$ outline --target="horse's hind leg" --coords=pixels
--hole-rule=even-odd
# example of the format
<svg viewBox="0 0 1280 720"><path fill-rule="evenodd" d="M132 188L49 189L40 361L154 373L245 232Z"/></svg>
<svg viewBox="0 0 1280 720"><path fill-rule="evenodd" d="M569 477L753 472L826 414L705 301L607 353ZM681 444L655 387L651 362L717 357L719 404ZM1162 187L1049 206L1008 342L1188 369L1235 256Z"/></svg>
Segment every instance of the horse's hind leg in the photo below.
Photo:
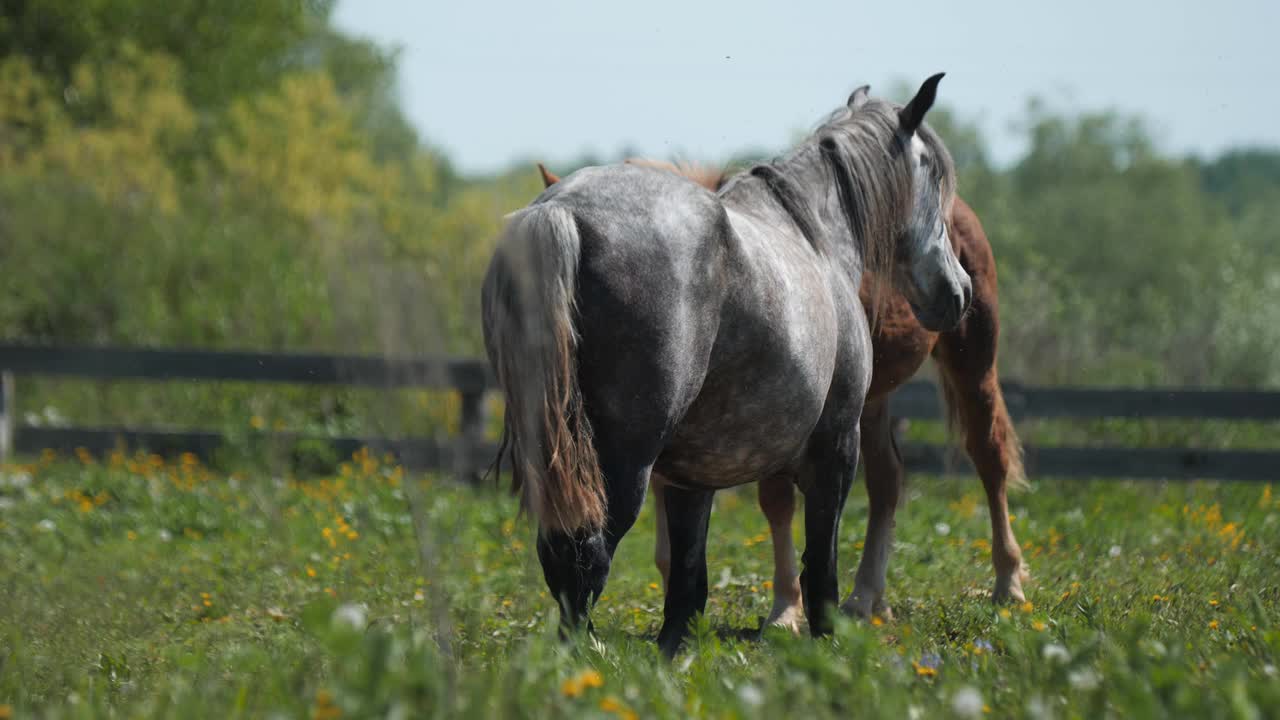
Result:
<svg viewBox="0 0 1280 720"><path fill-rule="evenodd" d="M796 561L792 532L792 523L795 507L795 500L792 476L783 474L772 476L760 482L758 490L758 502L769 523L773 549L774 569L773 606L764 626L779 625L799 634L803 614L802 594Z"/></svg>
<svg viewBox="0 0 1280 720"><path fill-rule="evenodd" d="M671 559L668 524L665 502L664 480L659 476L655 474L650 477L650 488L653 499L655 511L655 552L654 556L655 564L660 574L664 591L669 582Z"/></svg>
<svg viewBox="0 0 1280 720"><path fill-rule="evenodd" d="M895 524L895 514L899 504L905 475L902 459L892 433L888 396L867 402L861 419L862 449L865 455L865 480L869 503L869 516L863 552L855 578L854 588L841 607L845 612L864 618L876 615L889 619L892 613L884 600L887 569Z"/></svg>
<svg viewBox="0 0 1280 720"><path fill-rule="evenodd" d="M838 436L828 433L816 434L810 441L810 449L802 480L802 488L805 493L805 545L801 578L804 607L812 636L828 635L833 629L830 613L838 602L837 545L842 510L855 476L858 457L859 430L855 428Z"/></svg>
<svg viewBox="0 0 1280 720"><path fill-rule="evenodd" d="M692 490L669 486L663 489L670 545L670 558L671 564L664 606L664 621L658 637L659 648L669 659L677 653L689 631L689 623L696 616L704 611L708 592L707 566L705 552L709 521L714 493L708 490Z"/></svg>
<svg viewBox="0 0 1280 720"><path fill-rule="evenodd" d="M995 363L995 336L993 331L983 331L993 325L990 315L975 301L975 310L966 322L964 334L944 334L935 350L949 404L963 431L966 450L981 477L987 497L992 527L992 558L996 576L992 599L997 602L1020 601L1025 599L1022 586L1027 574L1010 522L1007 500L1007 484L1024 482L1020 445L1001 393Z"/></svg>

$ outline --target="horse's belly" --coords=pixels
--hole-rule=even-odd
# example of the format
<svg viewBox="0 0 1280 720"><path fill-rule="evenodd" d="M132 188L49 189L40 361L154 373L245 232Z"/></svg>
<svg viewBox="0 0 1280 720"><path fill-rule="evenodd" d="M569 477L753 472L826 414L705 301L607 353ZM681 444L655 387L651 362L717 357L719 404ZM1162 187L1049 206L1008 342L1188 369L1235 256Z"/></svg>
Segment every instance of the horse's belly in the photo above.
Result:
<svg viewBox="0 0 1280 720"><path fill-rule="evenodd" d="M657 462L655 471L677 486L720 488L735 486L794 470L803 456L809 437L822 415L831 384L835 353L835 343L819 341L800 347L798 352L780 353L762 349L743 355L741 361L718 367L708 374L698 395L677 426Z"/></svg>
<svg viewBox="0 0 1280 720"><path fill-rule="evenodd" d="M727 488L794 471L801 460L810 433L819 413L814 413L809 417L779 418L762 416L755 428L736 427L728 428L712 423L695 422L681 425L657 461L654 471L668 482L679 487Z"/></svg>

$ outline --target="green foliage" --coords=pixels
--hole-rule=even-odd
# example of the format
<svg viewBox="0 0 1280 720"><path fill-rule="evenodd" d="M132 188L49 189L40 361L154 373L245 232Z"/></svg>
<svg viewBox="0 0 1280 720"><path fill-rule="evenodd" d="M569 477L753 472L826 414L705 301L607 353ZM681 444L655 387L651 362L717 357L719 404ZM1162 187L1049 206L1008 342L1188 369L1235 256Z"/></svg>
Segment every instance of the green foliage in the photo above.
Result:
<svg viewBox="0 0 1280 720"><path fill-rule="evenodd" d="M504 215L535 197L541 187L532 166L484 178L460 177L443 155L420 140L401 112L396 94L396 52L334 29L329 0L142 3L119 0L19 0L0 10L0 269L0 338L19 341L481 356L478 288ZM1280 196L1280 162L1272 150L1239 150L1208 160L1179 160L1160 153L1140 119L1109 113L1074 115L1031 103L1022 127L1028 150L1011 168L995 167L976 126L959 113L940 107L930 115L958 161L962 193L977 210L996 248L1002 290L1002 371L1006 377L1037 383L1280 385L1280 305L1270 301L1280 290L1280 262L1274 240ZM82 423L91 417L242 426L255 414L294 422L410 430L421 425L384 422L423 410L413 401L347 403L347 417L325 416L343 394L182 385L148 388L25 381L18 399L25 413L52 408ZM446 424L448 398L437 398L428 413ZM754 149L733 159L736 167L771 154ZM147 409L125 403L126 393L137 393Z"/></svg>
<svg viewBox="0 0 1280 720"><path fill-rule="evenodd" d="M0 472L0 659L0 701L17 717L262 717L564 717L846 717L853 715L944 717L1003 717L1261 717L1280 702L1274 670L1280 656L1278 575L1273 551L1280 538L1280 504L1267 485L1075 482L1011 496L1014 527L1033 572L1028 606L991 607L989 524L979 482L917 478L899 518L888 596L896 618L882 625L842 622L831 639L815 640L772 628L758 641L751 632L770 607L771 556L752 488L718 494L709 549L711 596L690 648L671 665L660 660L653 643L663 604L651 558L654 524L651 505L621 547L608 586L593 613L599 639L556 640L556 613L534 557L531 529L517 521L512 497L414 477L363 454L308 482L274 480L264 472L223 475L186 460L167 465L152 458L115 456L87 463L49 458ZM851 496L838 542L842 583L849 584L868 512L864 497ZM1143 507L1143 523L1133 523L1132 507Z"/></svg>
<svg viewBox="0 0 1280 720"><path fill-rule="evenodd" d="M184 92L200 109L217 107L246 92L262 91L275 85L282 75L302 64L298 46L326 23L333 0L179 0L161 3L137 2L133 0L12 0L0 12L0 55L30 57L42 73L60 83L68 82L81 64L98 64L126 45L173 58L184 70Z"/></svg>

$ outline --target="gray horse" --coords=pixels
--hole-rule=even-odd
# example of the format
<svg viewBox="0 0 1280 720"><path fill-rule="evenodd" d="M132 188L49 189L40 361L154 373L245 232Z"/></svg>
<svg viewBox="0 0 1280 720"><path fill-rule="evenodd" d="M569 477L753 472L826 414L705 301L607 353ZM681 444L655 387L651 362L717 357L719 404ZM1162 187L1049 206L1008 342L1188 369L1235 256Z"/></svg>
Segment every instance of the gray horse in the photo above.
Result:
<svg viewBox="0 0 1280 720"><path fill-rule="evenodd" d="M605 585L614 552L641 509L651 473L663 477L671 562L659 647L674 656L707 598L706 539L714 491L778 475L793 479L806 495L802 589L812 633L827 634L838 598L836 543L842 507L856 475L861 412L873 369L869 329L858 291L865 271L902 289L923 326L940 332L956 325L969 306L972 285L953 252L944 221L954 194L954 169L945 146L923 122L942 74L929 78L905 107L870 97L864 85L793 153L735 176L717 195L669 172L633 164L585 168L559 182L510 218L485 277L482 294L485 346L506 400L506 434L516 486L540 526L537 550L549 589L559 604L563 629L580 626Z"/></svg>

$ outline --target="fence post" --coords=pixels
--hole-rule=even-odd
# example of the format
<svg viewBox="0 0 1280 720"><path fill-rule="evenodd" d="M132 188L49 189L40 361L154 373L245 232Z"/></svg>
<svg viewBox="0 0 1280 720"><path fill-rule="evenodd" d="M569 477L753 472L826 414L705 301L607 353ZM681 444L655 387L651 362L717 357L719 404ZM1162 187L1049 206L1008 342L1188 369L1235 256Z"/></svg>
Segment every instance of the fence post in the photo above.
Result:
<svg viewBox="0 0 1280 720"><path fill-rule="evenodd" d="M10 459L14 450L13 442L16 424L14 417L16 410L14 403L14 380L12 372L0 370L0 463L7 463Z"/></svg>
<svg viewBox="0 0 1280 720"><path fill-rule="evenodd" d="M461 394L460 441L457 445L460 454L457 463L457 467L460 477L466 481L474 483L478 481L485 467L475 465L474 460L477 448L483 446L486 426L485 397L484 391L468 391Z"/></svg>

